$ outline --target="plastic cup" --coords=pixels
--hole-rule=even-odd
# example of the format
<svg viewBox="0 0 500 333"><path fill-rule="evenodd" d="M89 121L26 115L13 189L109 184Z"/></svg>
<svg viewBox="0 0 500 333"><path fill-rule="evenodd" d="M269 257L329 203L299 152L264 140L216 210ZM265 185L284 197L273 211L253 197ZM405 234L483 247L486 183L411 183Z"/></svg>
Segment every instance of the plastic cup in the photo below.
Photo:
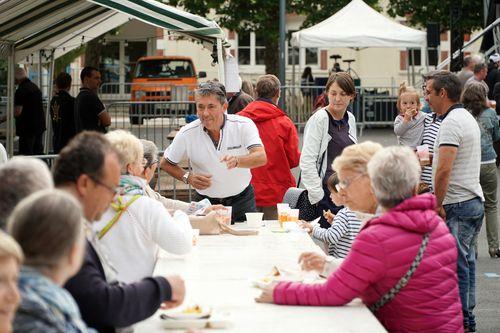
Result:
<svg viewBox="0 0 500 333"><path fill-rule="evenodd" d="M290 209L289 213L289 217L288 221L293 222L298 222L299 218L299 209Z"/></svg>
<svg viewBox="0 0 500 333"><path fill-rule="evenodd" d="M231 224L232 208L232 206L223 206L227 209L220 209L216 211L218 221L227 225Z"/></svg>
<svg viewBox="0 0 500 333"><path fill-rule="evenodd" d="M290 209L289 204L283 203L279 203L278 205L277 203L278 218L279 224L280 222L280 227L283 228L283 224L288 221L289 213Z"/></svg>
<svg viewBox="0 0 500 333"><path fill-rule="evenodd" d="M193 238L192 242L193 246L196 246L199 240L200 232L200 230L198 229L193 229Z"/></svg>
<svg viewBox="0 0 500 333"><path fill-rule="evenodd" d="M416 147L418 157L421 165L426 166L426 165L430 165L430 158L429 147L426 145L421 145Z"/></svg>
<svg viewBox="0 0 500 333"><path fill-rule="evenodd" d="M248 226L252 228L257 228L261 227L263 218L263 213L261 212L248 212L250 213L245 213Z"/></svg>

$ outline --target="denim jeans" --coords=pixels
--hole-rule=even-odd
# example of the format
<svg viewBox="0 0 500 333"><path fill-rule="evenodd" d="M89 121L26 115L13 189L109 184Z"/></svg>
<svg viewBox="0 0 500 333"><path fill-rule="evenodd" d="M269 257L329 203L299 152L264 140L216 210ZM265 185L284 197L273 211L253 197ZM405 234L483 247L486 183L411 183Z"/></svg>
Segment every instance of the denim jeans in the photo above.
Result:
<svg viewBox="0 0 500 333"><path fill-rule="evenodd" d="M472 327L476 326L475 318L473 311L475 304L475 266L476 262L474 244L479 233L484 215L484 205L480 198L476 198L459 203L444 205L446 216L446 223L457 242L458 253L457 268L459 286L459 290L465 326Z"/></svg>

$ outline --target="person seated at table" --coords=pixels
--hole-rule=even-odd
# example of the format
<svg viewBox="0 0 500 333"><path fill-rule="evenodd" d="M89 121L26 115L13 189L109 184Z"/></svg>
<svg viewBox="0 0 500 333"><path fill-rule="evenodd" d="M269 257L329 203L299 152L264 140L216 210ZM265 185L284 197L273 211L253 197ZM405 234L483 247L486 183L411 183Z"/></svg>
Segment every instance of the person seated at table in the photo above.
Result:
<svg viewBox="0 0 500 333"><path fill-rule="evenodd" d="M141 176L146 180L144 191L145 191L145 195L160 202L172 214L177 210L183 211L186 213L195 213L199 206L203 215L189 215L189 220L193 229L199 229L201 234L210 234L219 233L220 231L218 224L219 222L215 211L220 210L227 210L223 205L210 205L203 209L200 203L193 202L189 203L183 201L166 198L151 188L150 184L156 171L159 162L158 157L158 148L154 142L148 140L140 139L143 147L145 163L144 170Z"/></svg>
<svg viewBox="0 0 500 333"><path fill-rule="evenodd" d="M146 163L143 157L143 148L139 139L130 133L123 130L116 130L106 134L106 137L122 157L120 184L116 190L117 194L111 205L97 222L93 224L93 228L111 261L118 272L118 280L129 283L150 276L153 272L157 257L159 247L174 254L186 254L191 250L193 236L188 217L185 213L178 211L172 217L161 203L148 197L145 193L146 181L141 177Z"/></svg>
<svg viewBox="0 0 500 333"><path fill-rule="evenodd" d="M345 305L358 296L372 311L389 332L462 332L462 310L458 291L457 266L457 250L456 243L443 220L436 213L436 198L431 194L416 195L420 176L420 164L412 150L406 147L391 147L382 149L373 156L367 165L353 165L352 161L367 142L346 148L333 163L333 168L338 174L341 191L346 195L346 206L364 211L374 212L378 202L381 214L367 222L358 235L348 255L338 269L333 272L324 284L305 284L293 282L281 282L270 286L256 301L271 302L278 304L328 306Z"/></svg>
<svg viewBox="0 0 500 333"><path fill-rule="evenodd" d="M18 278L20 266L23 261L23 254L21 249L11 236L0 230L0 333L9 333L13 331L13 327L12 323L14 319L15 314L20 302L20 296L18 288Z"/></svg>
<svg viewBox="0 0 500 333"><path fill-rule="evenodd" d="M0 166L0 229L5 230L8 217L17 204L24 198L37 191L53 187L53 181L49 170L46 163L37 158L24 156L16 156Z"/></svg>
<svg viewBox="0 0 500 333"><path fill-rule="evenodd" d="M21 294L21 304L17 311L14 322L14 332L96 332L92 329L88 329L86 325L82 320L78 306L68 291L62 288L65 282L81 268L85 243L83 229L83 216L81 206L73 197L59 190L50 189L37 192L20 202L13 211L8 223L8 230L20 245L25 255L25 260L21 270L19 281L19 287Z"/></svg>
<svg viewBox="0 0 500 333"><path fill-rule="evenodd" d="M101 333L115 333L118 328L123 329L150 317L161 307L173 308L182 304L185 296L185 281L177 275L151 276L129 284L119 283L116 278L116 272L91 227L95 220L99 219L112 201L120 179L120 160L119 155L102 133L86 131L77 135L61 151L53 167L54 184L60 189L70 194L80 202L84 213L87 244L84 260L80 271L66 283L65 287L71 294L77 303L83 319L89 327L95 328Z"/></svg>
<svg viewBox="0 0 500 333"><path fill-rule="evenodd" d="M307 222L302 222L301 227L306 230L313 238L328 244L328 254L334 258L345 258L349 251L354 240L358 234L363 222L356 216L355 212L351 211L348 207L344 207L334 215L328 212L324 213L331 216L326 217L331 226L327 229L322 228L319 224L313 225ZM338 192L337 187L339 188L338 177L335 172L327 179L327 185L330 192L330 197L333 203L338 206L343 206L345 205L343 196Z"/></svg>

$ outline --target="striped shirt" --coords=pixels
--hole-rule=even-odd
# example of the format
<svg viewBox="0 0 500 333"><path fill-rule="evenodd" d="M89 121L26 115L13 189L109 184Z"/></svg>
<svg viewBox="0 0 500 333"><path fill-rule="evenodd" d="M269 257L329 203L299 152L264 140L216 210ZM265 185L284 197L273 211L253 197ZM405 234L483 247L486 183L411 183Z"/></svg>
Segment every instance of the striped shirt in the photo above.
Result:
<svg viewBox="0 0 500 333"><path fill-rule="evenodd" d="M345 258L350 250L353 242L360 230L361 226L361 222L355 214L347 208L342 208L335 216L331 227L327 229L322 228L318 225L314 226L312 233L312 237L316 239L324 242L329 245L328 254L336 258Z"/></svg>
<svg viewBox="0 0 500 333"><path fill-rule="evenodd" d="M434 144L438 134L441 124L442 120L434 113L430 113L425 116L424 124L424 128L422 140L422 145L426 144L429 148L429 153L434 154ZM421 176L421 181L429 186L430 189L433 193L432 182L432 166L423 166Z"/></svg>

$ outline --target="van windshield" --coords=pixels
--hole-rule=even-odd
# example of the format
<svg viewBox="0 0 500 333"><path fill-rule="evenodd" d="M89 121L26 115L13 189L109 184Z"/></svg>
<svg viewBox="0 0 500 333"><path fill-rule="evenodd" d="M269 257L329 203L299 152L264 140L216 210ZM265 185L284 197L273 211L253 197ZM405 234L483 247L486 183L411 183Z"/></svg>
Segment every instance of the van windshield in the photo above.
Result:
<svg viewBox="0 0 500 333"><path fill-rule="evenodd" d="M156 59L154 60L146 60L138 62L135 73L135 77L140 78L175 78L194 77L195 75L191 61L181 60Z"/></svg>

